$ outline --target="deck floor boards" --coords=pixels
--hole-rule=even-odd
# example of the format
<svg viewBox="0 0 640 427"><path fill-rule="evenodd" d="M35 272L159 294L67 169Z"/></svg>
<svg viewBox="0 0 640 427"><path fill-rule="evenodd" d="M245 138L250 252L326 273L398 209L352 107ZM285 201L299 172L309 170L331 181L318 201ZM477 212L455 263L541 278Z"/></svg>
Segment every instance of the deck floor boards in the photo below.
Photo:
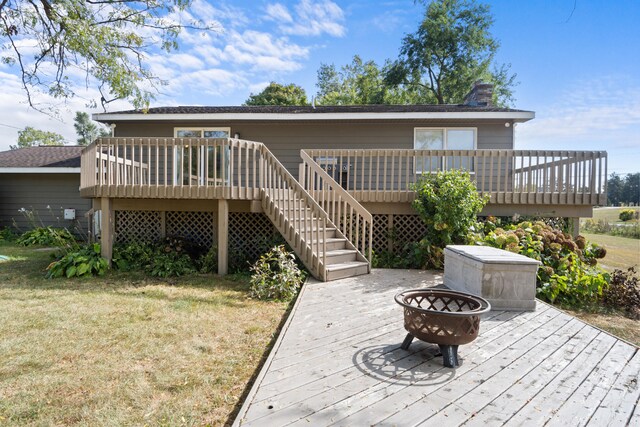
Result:
<svg viewBox="0 0 640 427"><path fill-rule="evenodd" d="M399 349L405 334L402 310L393 300L394 295L404 290L439 285L443 277L428 271L390 270L373 270L372 274L324 283L308 282L236 420L235 425L345 425L471 425L623 425L639 421L640 378L640 354L637 347L617 339L542 302L534 312L490 312L482 319L480 334L474 342L460 347L461 365L455 369L443 368L437 346L415 340L407 351Z"/></svg>

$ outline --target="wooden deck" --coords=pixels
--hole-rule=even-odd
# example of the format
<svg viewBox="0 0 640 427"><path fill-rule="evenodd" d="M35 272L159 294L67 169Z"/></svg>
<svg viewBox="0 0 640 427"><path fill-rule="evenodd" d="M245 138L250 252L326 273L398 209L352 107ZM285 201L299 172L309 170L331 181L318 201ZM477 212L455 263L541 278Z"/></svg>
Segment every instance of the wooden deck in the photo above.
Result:
<svg viewBox="0 0 640 427"><path fill-rule="evenodd" d="M392 299L401 290L435 285L441 282L441 276L425 271L373 270L371 275L328 282L307 284L236 420L235 425L271 426L374 425L404 426L423 425L563 425L640 425L640 352L633 346L540 302L535 312L491 312L482 320L479 339L460 348L461 365L456 370L444 368L436 346L414 340L409 351L399 349L404 336L401 308Z"/></svg>

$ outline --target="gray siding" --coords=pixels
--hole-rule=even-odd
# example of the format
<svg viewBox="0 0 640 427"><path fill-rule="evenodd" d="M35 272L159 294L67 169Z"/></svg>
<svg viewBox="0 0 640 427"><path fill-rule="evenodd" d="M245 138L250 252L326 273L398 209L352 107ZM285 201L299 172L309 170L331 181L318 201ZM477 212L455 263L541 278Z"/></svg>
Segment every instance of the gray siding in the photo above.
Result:
<svg viewBox="0 0 640 427"><path fill-rule="evenodd" d="M25 230L30 228L30 224L19 210L23 208L36 211L40 219L45 225L64 226L72 230L76 224L86 231L86 220L83 215L91 208L91 199L81 199L79 191L80 179L80 173L70 174L10 174L2 173L0 177L0 227L11 226L14 219L20 229ZM76 208L76 222L63 219L63 208ZM51 207L51 213L47 206Z"/></svg>
<svg viewBox="0 0 640 427"><path fill-rule="evenodd" d="M118 122L116 129L116 137L173 137L175 127L231 127L231 135L239 133L241 139L263 142L290 171L297 176L298 165L301 161L299 154L300 149L322 148L333 149L382 149L386 148L413 149L414 127L476 127L478 131L478 149L513 149L513 127L504 127L505 120L495 120L478 122L460 121L438 121L416 120L414 121L384 121L367 122L363 121L287 122Z"/></svg>

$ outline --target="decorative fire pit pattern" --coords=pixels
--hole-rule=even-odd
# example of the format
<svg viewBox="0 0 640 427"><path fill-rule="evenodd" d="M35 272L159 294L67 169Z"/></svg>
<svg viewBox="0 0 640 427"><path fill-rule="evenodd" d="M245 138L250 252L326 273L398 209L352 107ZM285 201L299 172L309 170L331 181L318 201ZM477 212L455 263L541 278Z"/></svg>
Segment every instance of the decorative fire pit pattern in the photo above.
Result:
<svg viewBox="0 0 640 427"><path fill-rule="evenodd" d="M410 345L414 337L426 342L437 344L442 354L444 366L451 368L459 365L457 354L458 346L472 341L478 336L480 321L480 315L488 312L491 308L489 302L482 298L461 292L442 289L416 289L403 292L395 296L395 301L404 308L404 326L408 333L401 347L406 350Z"/></svg>

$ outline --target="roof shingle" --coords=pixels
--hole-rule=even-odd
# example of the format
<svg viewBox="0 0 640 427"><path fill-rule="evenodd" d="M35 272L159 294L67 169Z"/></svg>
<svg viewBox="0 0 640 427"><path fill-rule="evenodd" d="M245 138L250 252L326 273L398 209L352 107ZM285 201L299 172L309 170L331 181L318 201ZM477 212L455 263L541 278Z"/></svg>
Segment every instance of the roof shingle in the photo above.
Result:
<svg viewBox="0 0 640 427"><path fill-rule="evenodd" d="M81 162L80 159L81 152L84 147L80 146L40 146L0 152L0 167L24 168L51 167L80 167Z"/></svg>

